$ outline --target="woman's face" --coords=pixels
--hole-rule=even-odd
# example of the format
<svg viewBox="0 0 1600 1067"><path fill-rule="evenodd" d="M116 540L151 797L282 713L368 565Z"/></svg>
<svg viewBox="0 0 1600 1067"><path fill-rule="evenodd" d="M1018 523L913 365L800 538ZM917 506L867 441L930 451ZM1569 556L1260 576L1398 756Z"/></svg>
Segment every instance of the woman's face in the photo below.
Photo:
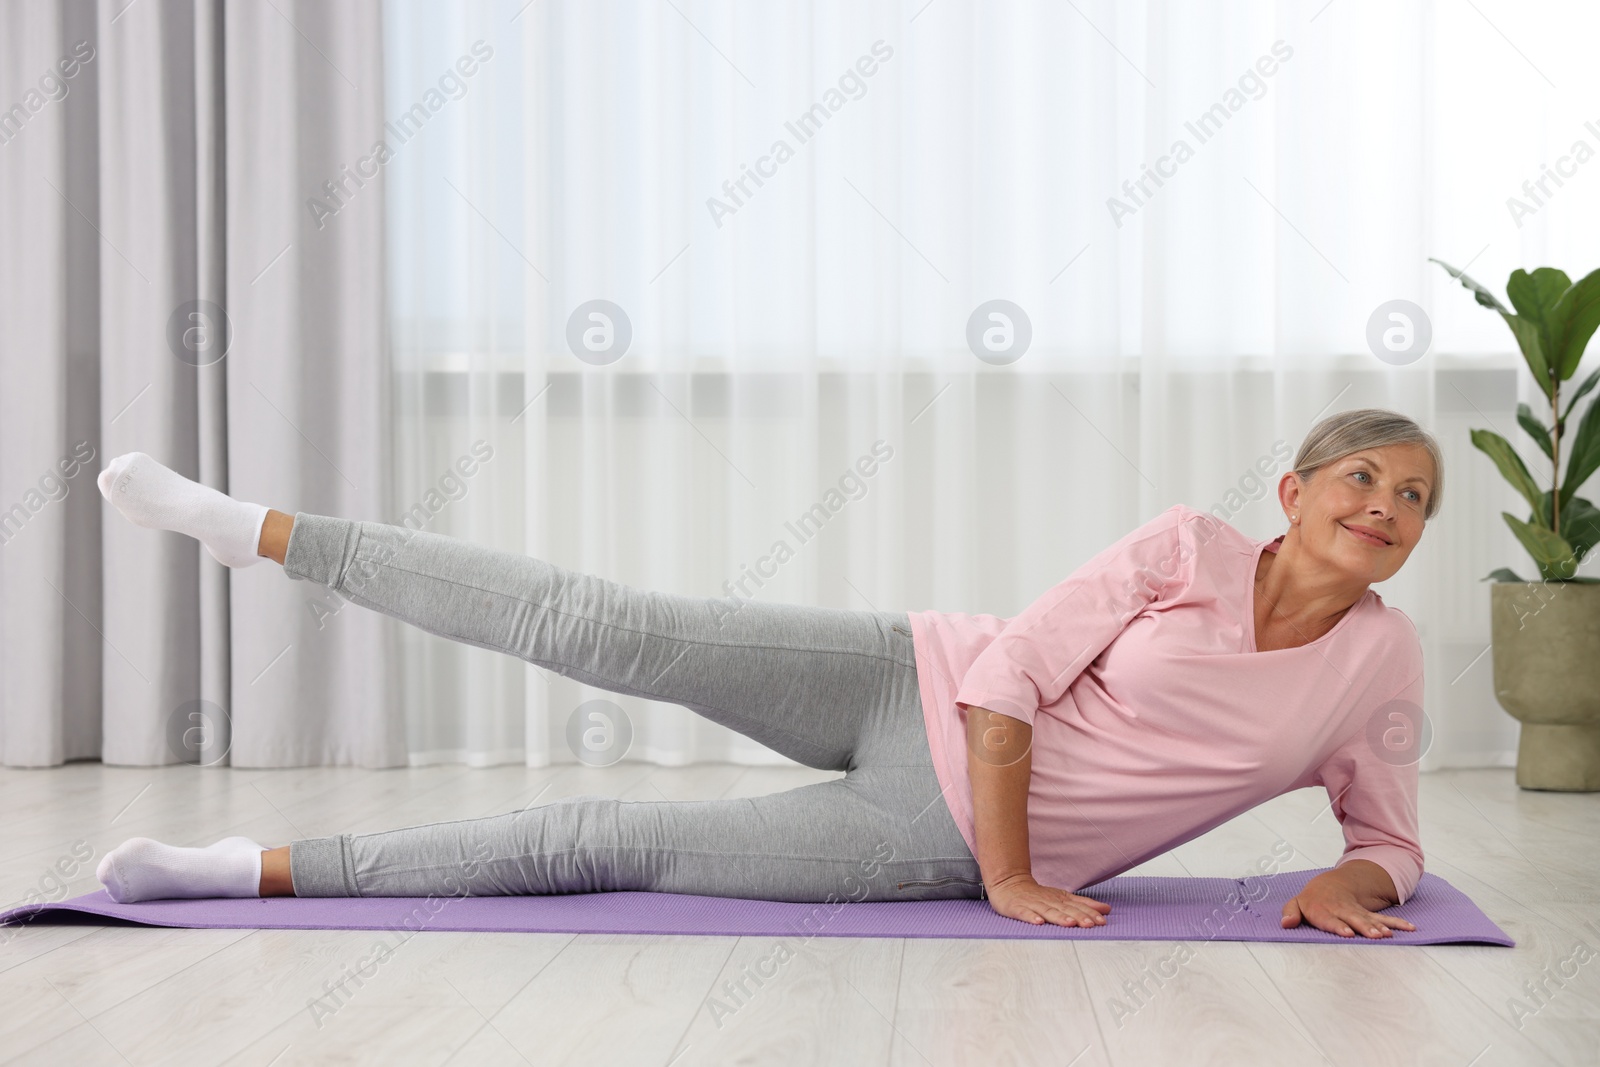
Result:
<svg viewBox="0 0 1600 1067"><path fill-rule="evenodd" d="M1305 484L1291 472L1279 485L1287 512L1299 516L1297 529L1301 545L1326 565L1349 574L1352 580L1370 584L1385 581L1399 570L1420 538L1435 475L1429 451L1419 444L1399 444L1357 451L1324 466ZM1351 529L1360 526L1374 531L1388 543L1377 544Z"/></svg>

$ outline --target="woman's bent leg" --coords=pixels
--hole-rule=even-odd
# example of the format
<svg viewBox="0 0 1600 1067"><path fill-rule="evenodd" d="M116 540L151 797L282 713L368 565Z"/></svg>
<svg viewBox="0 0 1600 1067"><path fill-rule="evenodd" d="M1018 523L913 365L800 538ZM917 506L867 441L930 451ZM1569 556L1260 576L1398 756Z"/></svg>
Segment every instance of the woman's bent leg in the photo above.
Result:
<svg viewBox="0 0 1600 1067"><path fill-rule="evenodd" d="M405 527L297 513L284 557L285 574L325 585L353 602L462 643L501 651L587 684L620 693L681 704L814 768L849 770L858 765L858 742L877 719L918 691L911 635L904 613L870 612L650 592L566 569L551 563Z"/></svg>
<svg viewBox="0 0 1600 1067"><path fill-rule="evenodd" d="M981 895L981 873L948 813L931 768L873 767L830 781L758 798L689 802L637 802L598 797L577 797L500 816L293 842L289 854L296 896L439 896L532 895L637 890L804 902L971 897Z"/></svg>
<svg viewBox="0 0 1600 1067"><path fill-rule="evenodd" d="M638 890L795 901L926 899L979 896L982 874L949 811L933 767L915 687L873 721L863 743L871 762L835 780L762 797L695 802L630 802L582 796L497 817L432 824L366 835L345 835L292 842L288 852L296 896L397 896L538 894Z"/></svg>

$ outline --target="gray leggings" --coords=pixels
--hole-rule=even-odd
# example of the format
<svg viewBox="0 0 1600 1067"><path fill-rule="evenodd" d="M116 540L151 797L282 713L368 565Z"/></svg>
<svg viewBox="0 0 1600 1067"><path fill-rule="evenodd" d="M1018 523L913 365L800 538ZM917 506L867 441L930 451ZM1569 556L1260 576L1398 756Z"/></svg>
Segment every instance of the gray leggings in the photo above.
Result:
<svg viewBox="0 0 1600 1067"><path fill-rule="evenodd" d="M810 767L846 771L845 777L752 799L645 803L584 795L490 817L294 841L290 846L291 877L297 896L509 895L641 890L804 902L981 897L981 873L944 803L927 744L910 628L905 614L761 603L645 591L529 558L406 527L298 513L283 565L290 578L316 581L355 603L456 641L507 653L588 685L687 707Z"/></svg>

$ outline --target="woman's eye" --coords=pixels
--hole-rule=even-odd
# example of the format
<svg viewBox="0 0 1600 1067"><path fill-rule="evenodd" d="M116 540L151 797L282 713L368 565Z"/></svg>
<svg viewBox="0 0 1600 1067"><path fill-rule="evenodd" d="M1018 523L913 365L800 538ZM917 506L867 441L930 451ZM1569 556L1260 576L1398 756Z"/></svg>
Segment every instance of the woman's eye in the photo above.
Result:
<svg viewBox="0 0 1600 1067"><path fill-rule="evenodd" d="M1421 494L1414 490L1407 490L1413 497L1415 503L1422 503ZM1355 476L1370 478L1370 474L1362 469L1351 473Z"/></svg>

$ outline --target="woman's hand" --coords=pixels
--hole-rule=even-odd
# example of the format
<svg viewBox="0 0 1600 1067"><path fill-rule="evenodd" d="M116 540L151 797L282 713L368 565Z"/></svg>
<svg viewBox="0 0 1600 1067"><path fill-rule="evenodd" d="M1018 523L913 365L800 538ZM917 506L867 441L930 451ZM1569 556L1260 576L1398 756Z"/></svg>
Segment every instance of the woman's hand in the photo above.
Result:
<svg viewBox="0 0 1600 1067"><path fill-rule="evenodd" d="M1036 924L1051 923L1056 925L1090 927L1105 924L1104 914L1111 910L1110 905L1059 889L1038 884L1032 877L1017 875L987 887L989 903L994 911L1004 916Z"/></svg>
<svg viewBox="0 0 1600 1067"><path fill-rule="evenodd" d="M1319 929L1349 938L1358 931L1364 936L1375 939L1393 936L1391 929L1415 931L1416 927L1406 919L1381 914L1368 909L1390 905L1377 895L1363 896L1344 879L1331 870L1311 878L1297 895L1284 905L1281 923L1282 928L1292 928L1304 921Z"/></svg>

